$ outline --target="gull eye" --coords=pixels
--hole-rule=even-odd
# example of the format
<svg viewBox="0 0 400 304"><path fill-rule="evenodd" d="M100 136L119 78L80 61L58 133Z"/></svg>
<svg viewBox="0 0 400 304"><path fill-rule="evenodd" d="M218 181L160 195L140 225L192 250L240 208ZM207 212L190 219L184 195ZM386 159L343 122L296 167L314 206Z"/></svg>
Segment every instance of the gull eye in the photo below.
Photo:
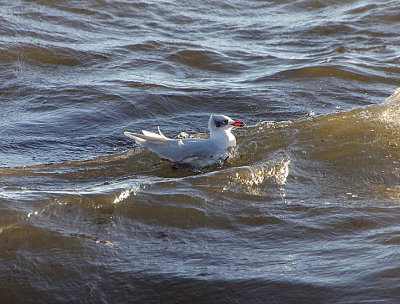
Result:
<svg viewBox="0 0 400 304"><path fill-rule="evenodd" d="M223 124L227 125L228 124L228 120L226 118L223 122Z"/></svg>

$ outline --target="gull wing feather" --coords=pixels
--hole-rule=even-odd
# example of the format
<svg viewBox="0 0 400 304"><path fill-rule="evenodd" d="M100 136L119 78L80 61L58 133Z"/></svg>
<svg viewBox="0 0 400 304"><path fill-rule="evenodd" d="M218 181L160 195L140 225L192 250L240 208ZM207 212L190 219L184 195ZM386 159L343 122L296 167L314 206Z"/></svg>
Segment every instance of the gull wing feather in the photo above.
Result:
<svg viewBox="0 0 400 304"><path fill-rule="evenodd" d="M171 139L168 138L155 133L143 130L142 131L143 134L128 132L129 131L124 132L125 135L129 137L134 139L139 145L147 147L151 147L148 145L166 145Z"/></svg>
<svg viewBox="0 0 400 304"><path fill-rule="evenodd" d="M142 133L147 136L157 138L162 138L167 139L166 135L165 137L164 135L161 131L159 127L158 126L158 130L159 134L156 134L156 133L144 130L142 130Z"/></svg>
<svg viewBox="0 0 400 304"><path fill-rule="evenodd" d="M159 125L158 128L159 135L165 138L166 138L161 131Z"/></svg>

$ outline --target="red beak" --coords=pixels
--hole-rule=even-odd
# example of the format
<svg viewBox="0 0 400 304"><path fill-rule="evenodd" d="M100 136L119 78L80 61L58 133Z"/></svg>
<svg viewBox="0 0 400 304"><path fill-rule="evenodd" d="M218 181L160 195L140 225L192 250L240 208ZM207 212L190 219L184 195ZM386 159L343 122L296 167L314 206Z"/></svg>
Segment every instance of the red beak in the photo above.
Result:
<svg viewBox="0 0 400 304"><path fill-rule="evenodd" d="M231 125L239 127L244 127L245 125L245 123L241 121L236 121Z"/></svg>

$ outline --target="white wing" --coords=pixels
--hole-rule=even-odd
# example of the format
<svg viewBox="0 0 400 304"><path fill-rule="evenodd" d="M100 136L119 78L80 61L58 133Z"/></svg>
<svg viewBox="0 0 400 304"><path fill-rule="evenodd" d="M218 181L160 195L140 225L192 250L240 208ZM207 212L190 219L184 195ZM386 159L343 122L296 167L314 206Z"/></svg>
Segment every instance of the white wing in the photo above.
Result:
<svg viewBox="0 0 400 304"><path fill-rule="evenodd" d="M159 129L159 134L143 130L142 129L142 134L128 132L124 132L125 135L135 140L138 145L145 147L152 151L169 160L175 162L180 162L191 163L194 159L203 158L208 158L212 159L216 157L225 150L225 147L218 147L214 140L206 139L186 139L180 140L168 138L162 134Z"/></svg>

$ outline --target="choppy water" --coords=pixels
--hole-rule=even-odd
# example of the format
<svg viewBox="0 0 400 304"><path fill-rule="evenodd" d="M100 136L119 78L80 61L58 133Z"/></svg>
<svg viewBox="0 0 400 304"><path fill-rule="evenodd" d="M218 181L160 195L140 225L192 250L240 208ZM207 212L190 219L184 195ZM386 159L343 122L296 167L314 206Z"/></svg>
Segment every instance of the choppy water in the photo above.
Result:
<svg viewBox="0 0 400 304"><path fill-rule="evenodd" d="M400 171L400 91L395 91L400 82L400 7L397 1L308 0L298 1L145 1L100 0L66 1L0 1L0 303L396 303L400 301ZM182 131L203 136L210 113L221 113L245 121L248 127L234 131L239 145L236 156L221 167L198 170L175 168L148 151L136 148L122 131L155 130L158 124L165 134L173 137ZM311 110L317 116L306 117Z"/></svg>

